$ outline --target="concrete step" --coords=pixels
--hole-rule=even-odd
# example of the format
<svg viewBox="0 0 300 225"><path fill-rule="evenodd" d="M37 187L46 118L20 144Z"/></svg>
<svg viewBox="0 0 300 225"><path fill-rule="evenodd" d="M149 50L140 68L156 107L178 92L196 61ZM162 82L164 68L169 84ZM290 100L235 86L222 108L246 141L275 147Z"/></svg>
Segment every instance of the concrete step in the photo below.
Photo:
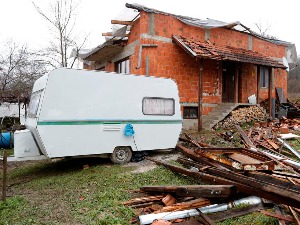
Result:
<svg viewBox="0 0 300 225"><path fill-rule="evenodd" d="M222 103L215 107L209 114L202 118L202 125L203 129L208 130L209 130L216 124L220 121L224 119L232 110L236 108L239 104L233 103Z"/></svg>

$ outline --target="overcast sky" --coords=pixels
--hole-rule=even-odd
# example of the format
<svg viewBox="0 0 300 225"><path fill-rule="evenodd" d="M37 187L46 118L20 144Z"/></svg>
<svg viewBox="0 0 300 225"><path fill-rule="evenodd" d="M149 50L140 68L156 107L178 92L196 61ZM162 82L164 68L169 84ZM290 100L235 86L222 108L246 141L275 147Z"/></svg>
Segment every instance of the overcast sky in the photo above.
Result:
<svg viewBox="0 0 300 225"><path fill-rule="evenodd" d="M103 42L102 32L109 32L111 28L110 20L117 16L125 7L125 3L137 3L160 10L176 14L204 19L209 18L229 22L239 21L249 27L256 31L254 23L261 23L264 27L271 26L268 33L282 40L291 42L296 44L296 47L300 48L299 7L299 3L295 0L286 1L280 0L253 0L249 1L233 0L147 0L136 0L132 1L124 0L82 0L78 9L76 28L75 32L82 35L89 34L89 39L86 47L91 48L95 47ZM42 8L46 8L51 0L2 0L0 11L0 40L3 44L5 40L11 39L23 43L27 43L29 47L36 48L41 48L46 46L51 37L48 24L36 11L33 6L32 1Z"/></svg>

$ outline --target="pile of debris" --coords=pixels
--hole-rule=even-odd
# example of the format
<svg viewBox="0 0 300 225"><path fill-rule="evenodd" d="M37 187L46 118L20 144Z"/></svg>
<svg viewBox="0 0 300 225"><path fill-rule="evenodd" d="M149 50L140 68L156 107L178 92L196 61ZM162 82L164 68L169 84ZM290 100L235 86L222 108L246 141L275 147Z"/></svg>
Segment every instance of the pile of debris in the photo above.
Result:
<svg viewBox="0 0 300 225"><path fill-rule="evenodd" d="M217 123L214 127L214 129L218 129L221 128L226 129L233 128L235 124L236 125L240 125L245 123L266 121L267 117L268 117L266 113L262 109L257 106L251 106L247 107L241 107L234 110L223 120Z"/></svg>
<svg viewBox="0 0 300 225"><path fill-rule="evenodd" d="M246 147L242 148L226 148L206 146L187 135L185 141L177 145L177 149L181 151L185 157L181 157L176 160L183 166L180 166L161 161L148 158L157 164L165 167L176 173L209 183L212 185L174 186L152 186L142 187L141 190L152 195L148 197L136 199L124 203L125 205L140 209L138 220L142 224L171 224L175 223L179 225L206 224L211 225L228 218L236 217L257 211L269 216L276 218L284 224L284 221L293 222L300 224L300 220L298 216L300 204L300 163L290 158L270 151L264 151L256 147L257 143L252 142L254 130L247 135L238 125L236 127ZM248 206L230 209L234 205L240 204ZM282 209L290 211L292 216L285 215ZM274 209L275 213L264 210L270 207Z"/></svg>

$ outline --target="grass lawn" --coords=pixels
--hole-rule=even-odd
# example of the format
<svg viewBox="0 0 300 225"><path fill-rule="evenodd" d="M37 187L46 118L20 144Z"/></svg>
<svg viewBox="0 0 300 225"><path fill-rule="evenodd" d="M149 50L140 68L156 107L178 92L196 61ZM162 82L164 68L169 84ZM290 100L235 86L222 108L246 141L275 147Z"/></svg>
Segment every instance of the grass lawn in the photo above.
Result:
<svg viewBox="0 0 300 225"><path fill-rule="evenodd" d="M123 201L131 199L137 195L134 191L139 189L142 185L171 185L200 184L202 183L173 173L162 167L157 167L149 171L141 173L133 172L139 167L146 166L146 162L134 163L127 165L112 165L109 160L103 159L91 158L89 159L71 159L55 162L47 161L28 163L19 163L9 168L8 175L9 186L8 191L9 196L6 203L0 203L0 224L99 224L129 224L129 222L135 215L132 209L126 207L121 204ZM227 220L218 224L277 224L276 220L269 218L258 213L255 213L236 219ZM88 164L90 168L82 169L85 164Z"/></svg>

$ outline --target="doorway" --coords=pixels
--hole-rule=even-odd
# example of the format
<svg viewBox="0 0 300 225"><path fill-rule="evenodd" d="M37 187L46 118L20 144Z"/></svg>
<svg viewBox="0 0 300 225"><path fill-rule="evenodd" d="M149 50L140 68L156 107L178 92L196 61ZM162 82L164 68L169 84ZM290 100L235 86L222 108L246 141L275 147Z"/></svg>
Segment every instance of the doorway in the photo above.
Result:
<svg viewBox="0 0 300 225"><path fill-rule="evenodd" d="M236 69L236 64L232 62L224 61L223 60L222 67L222 102L225 103L233 103L235 102L235 98L236 86L235 87L236 79L235 73Z"/></svg>

